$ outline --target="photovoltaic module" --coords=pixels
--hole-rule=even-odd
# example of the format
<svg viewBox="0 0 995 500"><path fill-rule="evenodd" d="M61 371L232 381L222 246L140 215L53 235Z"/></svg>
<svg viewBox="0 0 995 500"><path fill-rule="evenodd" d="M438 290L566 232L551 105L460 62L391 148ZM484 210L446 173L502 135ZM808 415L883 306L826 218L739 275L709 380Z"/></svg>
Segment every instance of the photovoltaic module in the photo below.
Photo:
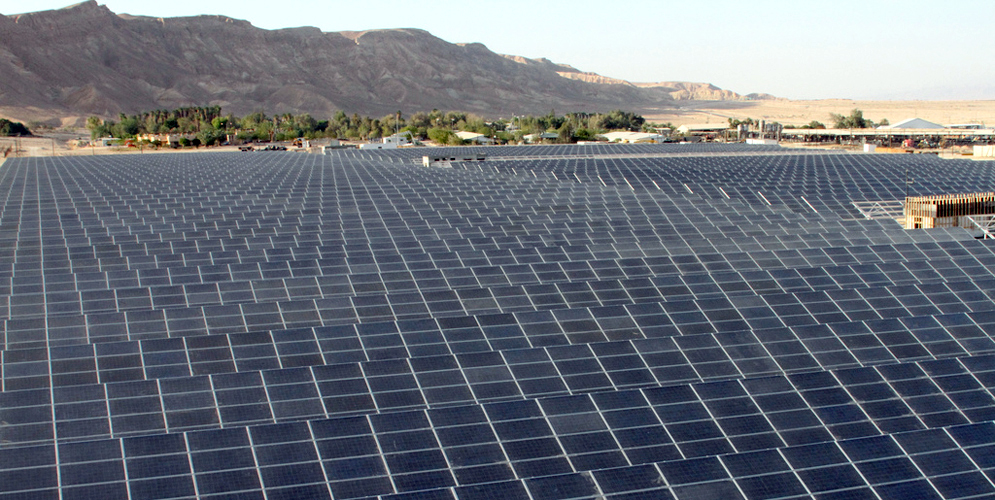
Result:
<svg viewBox="0 0 995 500"><path fill-rule="evenodd" d="M903 200L905 196L993 191L995 163L940 159L927 155L883 155L801 152L765 145L674 145L504 147L334 152L326 156L283 152L9 158L0 168L0 498L19 499L520 499L903 499L975 499L995 497L995 246L962 228L907 230L892 219L866 219L853 202ZM455 159L439 167L420 167L425 151Z"/></svg>

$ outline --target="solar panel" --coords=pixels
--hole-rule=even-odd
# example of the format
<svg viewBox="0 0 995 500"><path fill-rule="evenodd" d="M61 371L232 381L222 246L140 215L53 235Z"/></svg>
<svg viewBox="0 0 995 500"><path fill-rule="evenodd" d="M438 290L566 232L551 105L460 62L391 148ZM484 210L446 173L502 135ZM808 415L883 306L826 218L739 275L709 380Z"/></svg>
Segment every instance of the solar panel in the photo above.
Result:
<svg viewBox="0 0 995 500"><path fill-rule="evenodd" d="M740 145L666 144L458 148L444 154L484 154L488 159L426 169L413 163L422 150L337 151L325 156L285 153L160 155L10 159L0 169L0 492L4 498L530 498L746 498L981 498L991 495L995 433L995 282L992 246L959 228L906 231L893 221L864 219L851 202L902 198L906 169L915 171L914 193L989 191L993 172L986 164L915 156L853 155Z"/></svg>

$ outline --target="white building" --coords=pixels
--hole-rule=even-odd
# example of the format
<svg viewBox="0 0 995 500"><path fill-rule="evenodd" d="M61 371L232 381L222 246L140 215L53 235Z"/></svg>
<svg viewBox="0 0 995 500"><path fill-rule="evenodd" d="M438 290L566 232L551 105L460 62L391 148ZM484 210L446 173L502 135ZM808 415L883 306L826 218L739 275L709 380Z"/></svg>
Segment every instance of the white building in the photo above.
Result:
<svg viewBox="0 0 995 500"><path fill-rule="evenodd" d="M394 144L398 147L406 146L411 144L411 138L410 133L400 133L385 137L381 140L385 144Z"/></svg>
<svg viewBox="0 0 995 500"><path fill-rule="evenodd" d="M680 134L703 134L703 135L719 133L729 129L728 123L716 123L712 124L685 124L678 127L676 131Z"/></svg>
<svg viewBox="0 0 995 500"><path fill-rule="evenodd" d="M634 132L628 131L615 131L601 134L601 136L606 138L609 142L628 143L656 143L661 142L665 139L664 135L657 133Z"/></svg>
<svg viewBox="0 0 995 500"><path fill-rule="evenodd" d="M558 133L554 132L545 132L537 134L529 134L522 137L526 143L533 143L540 142L543 140L554 140L559 137Z"/></svg>
<svg viewBox="0 0 995 500"><path fill-rule="evenodd" d="M196 136L193 134L140 134L136 136L136 141L141 142L147 142L151 143L158 142L164 146L170 146L170 147L178 145L181 138L185 138L192 141Z"/></svg>
<svg viewBox="0 0 995 500"><path fill-rule="evenodd" d="M494 141L490 138L482 134L471 132L464 131L460 131L455 133L460 139L478 144L493 144Z"/></svg>
<svg viewBox="0 0 995 500"><path fill-rule="evenodd" d="M995 146L987 145L974 145L973 148L973 157L995 157Z"/></svg>
<svg viewBox="0 0 995 500"><path fill-rule="evenodd" d="M931 122L918 118L910 118L897 123L878 127L878 129L944 129L943 125Z"/></svg>
<svg viewBox="0 0 995 500"><path fill-rule="evenodd" d="M746 144L751 145L777 145L778 141L775 139L753 138L746 138Z"/></svg>
<svg viewBox="0 0 995 500"><path fill-rule="evenodd" d="M394 149L411 144L409 133L403 134L394 134L390 136L384 137L378 142L372 142L359 145L359 149L379 150L382 149Z"/></svg>

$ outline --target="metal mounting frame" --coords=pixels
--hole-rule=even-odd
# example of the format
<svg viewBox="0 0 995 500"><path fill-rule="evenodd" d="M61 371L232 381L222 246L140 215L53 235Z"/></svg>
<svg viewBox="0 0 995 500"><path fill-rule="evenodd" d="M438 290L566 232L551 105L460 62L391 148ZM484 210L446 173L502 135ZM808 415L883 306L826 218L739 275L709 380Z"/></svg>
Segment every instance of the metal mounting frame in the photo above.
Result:
<svg viewBox="0 0 995 500"><path fill-rule="evenodd" d="M972 215L966 217L971 223L981 231L983 235L983 239L995 239L995 214L987 214L985 215Z"/></svg>
<svg viewBox="0 0 995 500"><path fill-rule="evenodd" d="M900 200L880 200L876 201L855 201L851 204L867 219L900 219L904 218L904 202Z"/></svg>

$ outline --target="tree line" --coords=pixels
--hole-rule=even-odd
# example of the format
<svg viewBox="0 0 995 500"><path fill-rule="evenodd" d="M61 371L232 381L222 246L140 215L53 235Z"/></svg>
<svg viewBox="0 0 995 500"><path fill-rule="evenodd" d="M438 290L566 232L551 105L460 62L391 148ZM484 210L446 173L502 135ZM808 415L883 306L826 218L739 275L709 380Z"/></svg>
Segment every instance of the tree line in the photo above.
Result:
<svg viewBox="0 0 995 500"><path fill-rule="evenodd" d="M889 125L891 123L884 118L877 122L864 118L863 113L860 109L854 108L849 115L830 113L830 121L834 129L863 129ZM730 129L735 129L741 124L753 127L758 126L760 121L749 118L742 120L738 119L728 118ZM827 125L815 120L813 120L807 124L799 126L793 125L785 125L785 129L826 129Z"/></svg>
<svg viewBox="0 0 995 500"><path fill-rule="evenodd" d="M456 111L445 112L435 109L429 112L417 112L405 117L400 111L378 118L338 111L327 120L319 120L306 113L296 115L289 113L270 116L260 111L241 117L223 113L221 106L210 106L148 111L132 115L119 114L118 120L104 120L95 116L88 117L86 125L93 139L109 136L126 140L145 134L179 134L194 137L191 143L195 145L209 145L221 143L232 137L241 142L258 141L328 138L355 140L373 140L399 132L417 140L429 139L441 144L462 144L455 131L477 132L500 142L521 141L525 135L546 132L558 132L558 142L575 142L579 140L593 140L596 135L611 130L641 130L657 124L648 124L643 117L631 112L616 110L606 113L568 113L559 117L552 109L549 114L514 116L510 119L488 120L476 114Z"/></svg>
<svg viewBox="0 0 995 500"><path fill-rule="evenodd" d="M32 136L32 134L28 128L22 123L0 118L0 136L11 137Z"/></svg>
<svg viewBox="0 0 995 500"><path fill-rule="evenodd" d="M830 114L830 118L833 123L834 128L841 129L855 129L874 128L881 126L889 125L890 123L886 118L876 123L868 119L864 118L861 110L856 108L851 111L849 116L833 113Z"/></svg>

